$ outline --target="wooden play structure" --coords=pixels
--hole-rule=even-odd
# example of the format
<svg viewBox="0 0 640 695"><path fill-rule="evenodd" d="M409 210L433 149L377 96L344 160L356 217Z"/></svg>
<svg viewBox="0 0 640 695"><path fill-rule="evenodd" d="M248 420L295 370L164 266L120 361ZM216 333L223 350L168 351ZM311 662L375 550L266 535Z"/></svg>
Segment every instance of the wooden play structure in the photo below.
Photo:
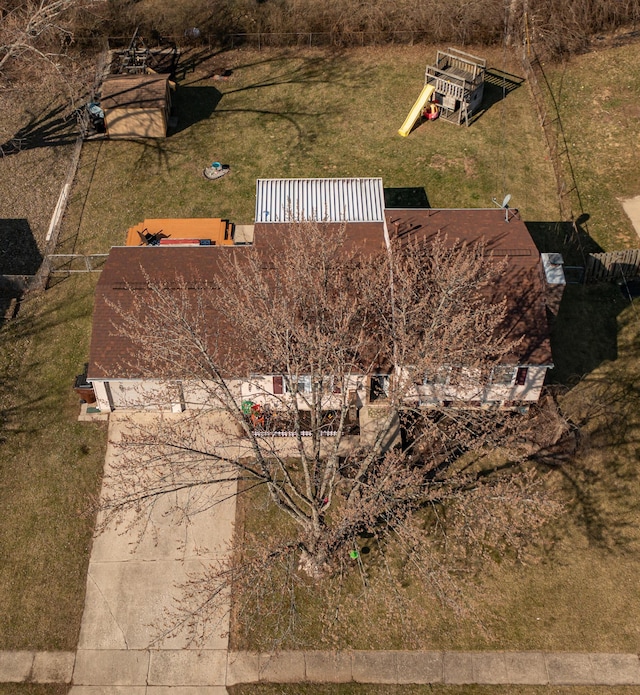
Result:
<svg viewBox="0 0 640 695"><path fill-rule="evenodd" d="M484 90L486 60L450 47L445 51L438 51L435 65L426 66L425 83L419 96L398 132L403 137L408 136L416 123L421 116L429 120L440 118L459 125L463 124L468 126L472 115L481 106Z"/></svg>
<svg viewBox="0 0 640 695"><path fill-rule="evenodd" d="M445 51L438 51L435 65L427 66L425 74L425 86L434 86L432 101L437 104L440 118L459 125L469 125L469 119L480 106L483 98L486 66L486 60L458 50L453 48L449 48Z"/></svg>

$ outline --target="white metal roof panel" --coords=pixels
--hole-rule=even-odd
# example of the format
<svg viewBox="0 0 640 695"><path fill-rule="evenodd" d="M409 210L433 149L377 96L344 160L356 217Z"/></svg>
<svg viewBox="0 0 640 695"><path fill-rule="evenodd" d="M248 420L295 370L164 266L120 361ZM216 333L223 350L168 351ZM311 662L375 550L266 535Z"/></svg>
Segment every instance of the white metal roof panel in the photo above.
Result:
<svg viewBox="0 0 640 695"><path fill-rule="evenodd" d="M334 179L257 179L255 223L284 222L307 219L330 222L382 222L384 218L384 192L381 178L339 178Z"/></svg>

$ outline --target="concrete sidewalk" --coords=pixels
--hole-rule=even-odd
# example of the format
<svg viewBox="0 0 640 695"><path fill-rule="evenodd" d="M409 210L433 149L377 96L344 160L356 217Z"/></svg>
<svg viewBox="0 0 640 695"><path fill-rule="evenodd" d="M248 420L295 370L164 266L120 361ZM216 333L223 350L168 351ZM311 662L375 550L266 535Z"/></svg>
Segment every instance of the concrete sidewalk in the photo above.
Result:
<svg viewBox="0 0 640 695"><path fill-rule="evenodd" d="M640 685L640 660L637 654L603 653L481 651L471 652L437 651L291 651L268 654L214 650L83 650L82 659L74 668L74 653L0 652L0 682L69 683L73 679L72 695L124 695L128 693L166 693L170 687L173 693L202 693L206 695L225 695L226 687L240 683L324 683L419 684L544 685L603 686Z"/></svg>
<svg viewBox="0 0 640 695"><path fill-rule="evenodd" d="M406 651L379 651L293 652L272 654L229 653L226 685L257 682L306 682L404 684L458 684L599 685L640 685L640 660L636 654L598 654L559 652L502 652Z"/></svg>
<svg viewBox="0 0 640 695"><path fill-rule="evenodd" d="M71 683L75 660L75 653L71 652L4 651L0 651L0 683L20 683L24 682L43 683Z"/></svg>

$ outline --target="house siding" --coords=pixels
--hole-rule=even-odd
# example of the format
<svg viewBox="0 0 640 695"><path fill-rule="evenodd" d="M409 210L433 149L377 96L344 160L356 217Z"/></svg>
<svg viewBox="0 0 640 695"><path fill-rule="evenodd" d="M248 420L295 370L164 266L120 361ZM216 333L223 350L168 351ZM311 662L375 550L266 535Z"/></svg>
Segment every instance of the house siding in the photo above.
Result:
<svg viewBox="0 0 640 695"><path fill-rule="evenodd" d="M430 384L416 386L413 396L418 398L422 406L436 405L444 401L465 402L478 401L484 404L490 404L511 401L533 402L539 399L549 365L541 366L522 365L528 369L523 385L515 384L515 367L514 371L514 383L508 384L492 384L484 386L477 384L471 384L464 388L459 386Z"/></svg>

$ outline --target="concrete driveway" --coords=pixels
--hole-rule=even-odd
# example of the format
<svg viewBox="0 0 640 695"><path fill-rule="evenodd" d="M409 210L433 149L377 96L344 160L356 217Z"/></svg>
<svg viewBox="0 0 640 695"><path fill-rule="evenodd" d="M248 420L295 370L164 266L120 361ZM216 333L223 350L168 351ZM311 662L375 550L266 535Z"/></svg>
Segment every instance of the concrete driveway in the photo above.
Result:
<svg viewBox="0 0 640 695"><path fill-rule="evenodd" d="M236 483L217 484L217 492L224 501L195 516L191 524L174 525L166 514L171 501L165 500L152 512L158 534L146 536L138 547L133 546L131 536L111 529L96 538L90 558L85 605L73 678L72 695L136 693L165 693L169 687L173 695L192 693L219 695L227 692L225 688L229 621L229 602L221 609L219 625L207 642L192 649L183 635L156 643L158 624L178 593L176 585L211 561L226 557L231 547L236 504ZM105 464L106 473L122 451L113 444L130 425L131 418L140 423L158 416L150 413L125 416L113 413L109 425L109 442ZM224 443L221 438L221 428L213 427L211 436L218 437L222 447L234 447L233 435Z"/></svg>

